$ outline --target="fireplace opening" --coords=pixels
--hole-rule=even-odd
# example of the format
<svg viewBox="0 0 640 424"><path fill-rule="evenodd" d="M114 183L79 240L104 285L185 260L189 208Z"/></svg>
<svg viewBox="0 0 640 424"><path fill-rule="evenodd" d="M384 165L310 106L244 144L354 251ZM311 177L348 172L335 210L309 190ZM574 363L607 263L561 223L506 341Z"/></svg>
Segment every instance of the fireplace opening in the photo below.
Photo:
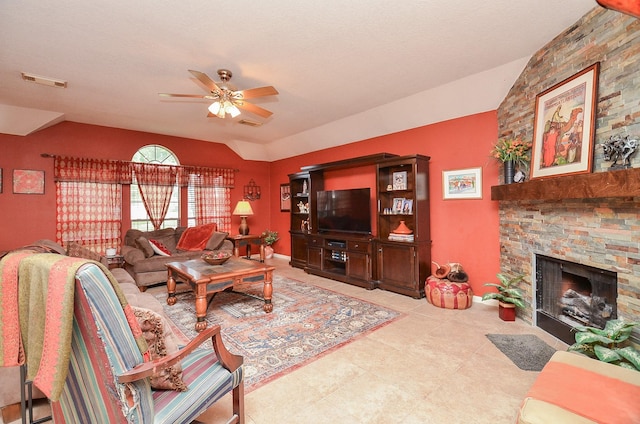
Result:
<svg viewBox="0 0 640 424"><path fill-rule="evenodd" d="M562 340L566 343L571 344L575 342L574 333L570 330L577 325L584 325L603 328L608 320L616 318L617 314L616 302L617 298L617 273L541 255L536 255L536 321L538 326Z"/></svg>

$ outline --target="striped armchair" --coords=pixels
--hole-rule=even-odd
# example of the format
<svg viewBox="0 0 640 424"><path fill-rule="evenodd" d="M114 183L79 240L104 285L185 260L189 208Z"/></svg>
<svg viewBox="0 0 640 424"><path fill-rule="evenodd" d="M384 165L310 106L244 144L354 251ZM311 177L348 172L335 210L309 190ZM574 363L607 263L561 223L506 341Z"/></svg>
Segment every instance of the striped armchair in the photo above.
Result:
<svg viewBox="0 0 640 424"><path fill-rule="evenodd" d="M233 414L228 423L244 423L244 398L242 357L229 353L222 343L219 326L208 328L178 352L150 362L145 362L117 294L103 270L93 262L80 266L75 275L74 313L69 370L59 400L51 403L55 423L190 423L218 400L229 392L233 393ZM151 388L148 377L155 372L181 361L184 382L188 385L188 391L156 390ZM214 351L196 347L208 339L212 340Z"/></svg>

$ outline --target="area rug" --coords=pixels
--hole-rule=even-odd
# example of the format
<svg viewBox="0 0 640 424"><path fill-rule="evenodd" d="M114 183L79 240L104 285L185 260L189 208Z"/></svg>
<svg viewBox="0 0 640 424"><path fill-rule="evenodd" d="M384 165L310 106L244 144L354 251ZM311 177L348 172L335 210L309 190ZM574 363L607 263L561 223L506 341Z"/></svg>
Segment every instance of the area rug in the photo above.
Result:
<svg viewBox="0 0 640 424"><path fill-rule="evenodd" d="M215 295L209 307L206 319L208 325L217 324L221 325L223 341L229 350L244 357L245 389L248 392L311 361L393 321L403 314L381 306L288 278L274 275L273 312L268 314L263 311L264 301L244 294L262 295L263 282L244 283L234 288L234 292L221 292ZM194 327L196 322L194 301L195 295L185 287L185 291L177 292L177 303L172 306L166 304L167 293L159 293L155 295L164 307L164 311L184 337L191 339L197 334Z"/></svg>
<svg viewBox="0 0 640 424"><path fill-rule="evenodd" d="M518 367L523 370L532 371L541 371L556 350L535 335L531 334L486 334L487 338Z"/></svg>

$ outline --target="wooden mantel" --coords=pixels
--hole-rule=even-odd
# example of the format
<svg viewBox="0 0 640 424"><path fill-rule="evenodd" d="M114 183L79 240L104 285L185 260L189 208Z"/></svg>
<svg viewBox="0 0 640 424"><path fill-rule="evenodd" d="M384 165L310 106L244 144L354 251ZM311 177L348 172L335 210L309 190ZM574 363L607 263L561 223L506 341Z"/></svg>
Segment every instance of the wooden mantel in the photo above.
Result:
<svg viewBox="0 0 640 424"><path fill-rule="evenodd" d="M595 198L630 197L640 196L640 168L626 169L593 173L571 175L549 178L535 179L531 181L491 187L491 199L500 201L582 199Z"/></svg>

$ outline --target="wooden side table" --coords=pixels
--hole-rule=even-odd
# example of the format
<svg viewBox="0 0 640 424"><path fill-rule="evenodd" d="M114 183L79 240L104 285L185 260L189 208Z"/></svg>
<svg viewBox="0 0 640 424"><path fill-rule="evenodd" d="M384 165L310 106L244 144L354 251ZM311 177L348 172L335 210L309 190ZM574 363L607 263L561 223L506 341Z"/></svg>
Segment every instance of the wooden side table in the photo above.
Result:
<svg viewBox="0 0 640 424"><path fill-rule="evenodd" d="M113 256L102 256L102 262L106 265L108 269L121 268L125 267L124 266L124 257L121 255L117 255Z"/></svg>
<svg viewBox="0 0 640 424"><path fill-rule="evenodd" d="M251 246L254 245L259 246L260 252L260 262L265 262L265 246L263 237L260 235L253 235L231 235L226 238L234 243L234 257L240 257L240 248L246 246L246 258L251 260Z"/></svg>

